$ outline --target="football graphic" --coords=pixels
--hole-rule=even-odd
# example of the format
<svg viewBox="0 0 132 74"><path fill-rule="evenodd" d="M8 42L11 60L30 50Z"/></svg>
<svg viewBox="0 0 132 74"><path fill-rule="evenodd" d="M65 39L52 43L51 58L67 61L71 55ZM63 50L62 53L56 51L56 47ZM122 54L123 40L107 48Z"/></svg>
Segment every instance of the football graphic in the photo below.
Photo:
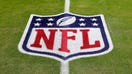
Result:
<svg viewBox="0 0 132 74"><path fill-rule="evenodd" d="M60 26L67 26L72 24L76 21L76 17L74 16L65 16L67 17L63 17L59 19L58 18L57 25Z"/></svg>

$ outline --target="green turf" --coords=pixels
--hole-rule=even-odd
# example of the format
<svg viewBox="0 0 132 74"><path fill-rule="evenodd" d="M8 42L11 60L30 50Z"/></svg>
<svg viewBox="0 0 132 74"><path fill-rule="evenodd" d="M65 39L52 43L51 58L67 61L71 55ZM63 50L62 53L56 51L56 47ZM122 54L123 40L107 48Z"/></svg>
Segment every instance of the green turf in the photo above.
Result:
<svg viewBox="0 0 132 74"><path fill-rule="evenodd" d="M21 37L27 22L30 15L31 14L48 15L57 14L63 12L63 10L64 0L13 0L0 0L0 74L59 74L59 70L60 64L58 61L42 57L32 56L20 53L18 50L17 46ZM71 0L71 12L83 15L89 15L104 14L114 45L114 48L112 52L106 55L95 57L78 59L70 62L70 74L132 74L132 23L132 1L130 0Z"/></svg>

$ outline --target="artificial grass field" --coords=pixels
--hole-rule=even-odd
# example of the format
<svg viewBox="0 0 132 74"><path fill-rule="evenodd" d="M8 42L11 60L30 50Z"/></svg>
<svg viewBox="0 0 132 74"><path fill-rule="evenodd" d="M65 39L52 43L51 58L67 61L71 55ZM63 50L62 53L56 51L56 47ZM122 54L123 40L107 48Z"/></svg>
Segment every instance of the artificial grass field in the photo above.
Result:
<svg viewBox="0 0 132 74"><path fill-rule="evenodd" d="M63 12L64 0L0 0L0 74L59 74L60 70L60 62L57 61L52 59L42 57L34 56L23 54L19 52L17 47L23 32L25 28L30 15L30 14L47 15L51 15L58 14ZM87 58L83 58L71 61L70 64L70 74L132 74L132 1L130 0L71 0L71 12L74 13L82 15L87 15L87 16L91 15L104 14L109 31L113 41L114 47L113 51L108 54L102 56Z"/></svg>

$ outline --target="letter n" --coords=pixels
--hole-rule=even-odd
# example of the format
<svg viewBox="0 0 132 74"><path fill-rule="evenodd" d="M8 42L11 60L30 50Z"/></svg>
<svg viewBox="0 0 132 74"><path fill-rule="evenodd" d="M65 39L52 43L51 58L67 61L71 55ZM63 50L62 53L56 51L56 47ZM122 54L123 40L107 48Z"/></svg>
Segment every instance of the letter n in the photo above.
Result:
<svg viewBox="0 0 132 74"><path fill-rule="evenodd" d="M45 46L46 45L48 49L53 50L54 41L55 35L55 34L57 30L49 30L50 34L48 39L43 29L36 29L35 31L37 32L35 40L33 44L31 44L31 47L41 48L42 46L40 43L41 39L45 42Z"/></svg>

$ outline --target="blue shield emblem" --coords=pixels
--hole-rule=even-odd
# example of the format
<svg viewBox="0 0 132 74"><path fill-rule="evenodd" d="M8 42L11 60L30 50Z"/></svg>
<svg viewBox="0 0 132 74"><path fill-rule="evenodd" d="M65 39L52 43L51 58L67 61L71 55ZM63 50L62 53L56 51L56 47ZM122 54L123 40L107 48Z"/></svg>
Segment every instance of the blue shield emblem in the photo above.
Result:
<svg viewBox="0 0 132 74"><path fill-rule="evenodd" d="M113 47L111 39L105 22L103 15L88 16L84 16L70 13L63 13L57 15L49 16L31 15L27 25L20 41L19 46L18 46L20 51L24 53L38 56L42 56L46 57L53 58L60 61L68 61L79 58L86 57L96 56L105 54L111 51Z"/></svg>

